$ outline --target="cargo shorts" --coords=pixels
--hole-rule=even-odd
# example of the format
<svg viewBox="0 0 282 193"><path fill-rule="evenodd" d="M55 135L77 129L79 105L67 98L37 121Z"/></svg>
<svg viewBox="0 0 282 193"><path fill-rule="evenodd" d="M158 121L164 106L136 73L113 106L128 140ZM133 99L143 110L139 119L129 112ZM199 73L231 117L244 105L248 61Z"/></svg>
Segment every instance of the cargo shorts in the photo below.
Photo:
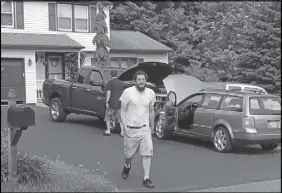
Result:
<svg viewBox="0 0 282 193"><path fill-rule="evenodd" d="M122 122L121 121L121 115L120 108L116 109L118 108L106 108L105 115L105 119L104 117L105 122L116 121L118 123Z"/></svg>
<svg viewBox="0 0 282 193"><path fill-rule="evenodd" d="M139 148L140 154L140 156L153 156L153 146L152 139L151 130L149 126L145 126L145 127L138 129L133 129L129 128L125 131L124 142L124 152L125 158L129 159L132 158Z"/></svg>

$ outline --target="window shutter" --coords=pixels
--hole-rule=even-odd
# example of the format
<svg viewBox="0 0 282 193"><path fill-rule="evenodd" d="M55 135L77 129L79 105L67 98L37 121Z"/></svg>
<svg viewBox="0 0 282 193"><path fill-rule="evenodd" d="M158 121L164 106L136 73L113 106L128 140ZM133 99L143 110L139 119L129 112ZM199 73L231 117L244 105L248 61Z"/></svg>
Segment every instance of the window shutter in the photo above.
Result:
<svg viewBox="0 0 282 193"><path fill-rule="evenodd" d="M94 23L97 12L97 8L95 7L90 7L90 22L91 26L90 24L91 29L90 30L91 33L95 33L94 28Z"/></svg>
<svg viewBox="0 0 282 193"><path fill-rule="evenodd" d="M25 2L21 1L14 1L15 3L16 16L15 14L16 22L16 28L19 29L24 29L24 12L23 8L24 10L23 5L24 7L23 3Z"/></svg>
<svg viewBox="0 0 282 193"><path fill-rule="evenodd" d="M57 31L56 26L56 4L54 3L48 3L49 15L49 30L52 31Z"/></svg>

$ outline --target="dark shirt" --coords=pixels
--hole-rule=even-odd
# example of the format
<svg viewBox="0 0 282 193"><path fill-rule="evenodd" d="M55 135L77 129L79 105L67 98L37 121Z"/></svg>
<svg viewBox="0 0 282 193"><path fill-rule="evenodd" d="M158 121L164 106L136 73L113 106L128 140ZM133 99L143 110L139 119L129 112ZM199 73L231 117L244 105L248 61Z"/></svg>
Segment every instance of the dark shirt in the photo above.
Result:
<svg viewBox="0 0 282 193"><path fill-rule="evenodd" d="M121 103L119 99L122 94L124 90L124 85L119 79L115 78L114 78L108 82L106 86L106 91L110 90L111 92L110 98L109 101L109 107L112 108L119 108L121 107Z"/></svg>

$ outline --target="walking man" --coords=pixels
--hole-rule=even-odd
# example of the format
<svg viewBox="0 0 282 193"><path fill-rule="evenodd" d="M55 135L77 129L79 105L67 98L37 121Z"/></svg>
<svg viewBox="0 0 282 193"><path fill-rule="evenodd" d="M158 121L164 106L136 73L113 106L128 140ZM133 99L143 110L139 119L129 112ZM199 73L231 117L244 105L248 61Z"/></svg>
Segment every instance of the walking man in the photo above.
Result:
<svg viewBox="0 0 282 193"><path fill-rule="evenodd" d="M149 176L151 167L151 158L153 154L152 134L154 127L154 110L155 94L153 90L146 87L147 74L142 71L138 71L134 76L134 80L136 81L136 85L128 88L124 91L120 98L121 104L121 119L125 129L124 144L125 165L123 166L122 176L125 180L128 177L131 166L131 161L135 153L139 149L142 160L144 175L143 185L148 188L155 188Z"/></svg>
<svg viewBox="0 0 282 193"><path fill-rule="evenodd" d="M120 135L123 136L124 136L124 129L121 120L120 115L120 111L121 103L119 100L119 99L121 95L124 90L124 86L122 82L118 79L117 78L117 72L118 71L114 70L112 71L111 72L112 80L109 81L106 86L106 105L105 120L107 129L104 133L103 135L105 136L109 136L111 133L111 121L114 121L120 124L121 131Z"/></svg>

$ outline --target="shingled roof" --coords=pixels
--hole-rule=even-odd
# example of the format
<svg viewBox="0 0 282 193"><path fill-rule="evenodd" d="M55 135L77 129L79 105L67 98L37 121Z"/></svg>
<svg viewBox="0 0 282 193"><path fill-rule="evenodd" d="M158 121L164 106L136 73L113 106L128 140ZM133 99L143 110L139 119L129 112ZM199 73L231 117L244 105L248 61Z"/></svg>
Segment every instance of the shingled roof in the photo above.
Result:
<svg viewBox="0 0 282 193"><path fill-rule="evenodd" d="M15 48L50 48L54 49L58 48L63 49L80 49L84 48L82 45L77 42L66 35L62 34L42 34L20 33L1 33L1 47L4 48L10 48L8 47Z"/></svg>
<svg viewBox="0 0 282 193"><path fill-rule="evenodd" d="M147 51L167 52L172 51L172 49L157 41L142 33L137 31L125 30L111 30L110 34L111 50L112 51L138 51L145 52L143 51L149 52Z"/></svg>

